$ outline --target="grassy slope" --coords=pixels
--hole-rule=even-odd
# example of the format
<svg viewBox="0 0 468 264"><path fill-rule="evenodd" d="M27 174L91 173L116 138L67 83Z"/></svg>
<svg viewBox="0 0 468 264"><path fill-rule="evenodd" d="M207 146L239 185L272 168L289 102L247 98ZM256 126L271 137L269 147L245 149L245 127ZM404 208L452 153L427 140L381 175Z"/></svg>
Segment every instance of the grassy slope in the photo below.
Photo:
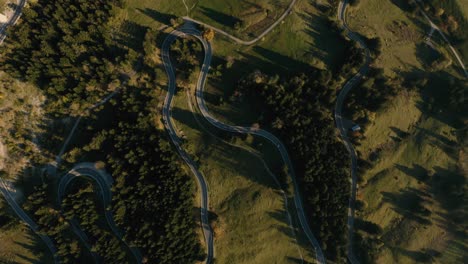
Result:
<svg viewBox="0 0 468 264"><path fill-rule="evenodd" d="M231 147L209 137L198 128L193 126L190 112L179 112L176 108L187 109L185 96L178 95L173 113L175 119L184 120L176 126L183 130L189 141L185 147L201 156L201 168L208 180L210 199L213 211L220 215L220 226L216 242L217 258L221 263L242 262L255 254L254 263L283 263L298 258L297 248L288 235L283 206L283 198L278 191L273 191L272 187L266 187L266 183L271 182L271 178L251 154ZM250 47L236 45L222 37L215 37L213 44L214 57L213 66L223 62L229 55L235 58L234 66L226 71L221 82L209 78L208 94L217 93L223 95L232 91L238 78L256 69L284 74L292 74L306 69L312 64L323 69L332 65L342 54L344 46L334 33L328 32L324 21L309 1L299 1L293 13L269 35L257 45ZM255 118L246 105L225 104L220 108L209 103L209 108L222 120L238 124L249 124ZM164 10L163 2L148 2L146 8ZM148 19L145 24L157 27L161 25ZM163 70L159 75L159 82L166 78ZM301 244L308 244L303 237L299 237ZM268 156L274 156L271 151L262 152ZM292 216L296 214L290 200ZM272 161L278 157L269 157ZM279 215L278 220L273 215ZM136 18L129 17L136 22ZM239 213L245 210L245 214Z"/></svg>
<svg viewBox="0 0 468 264"><path fill-rule="evenodd" d="M198 5L191 11L191 15L195 18L222 29L237 35L245 37L246 35L257 34L262 31L267 27L278 17L282 15L282 14L287 7L291 0L266 0L238 1L234 2L223 0L212 0L208 1L198 1ZM245 24L245 28L238 31L234 30L235 23L242 20Z"/></svg>
<svg viewBox="0 0 468 264"><path fill-rule="evenodd" d="M365 135L367 137L358 148L365 159L373 151L378 148L382 149L374 167L363 175L368 184L359 191L359 198L368 203L368 208L360 215L363 219L377 223L384 229L383 240L383 250L379 253L378 263L412 263L427 258L427 250L434 250L442 255L437 259L442 263L450 263L463 262L467 246L466 241L460 241L458 226L449 221L448 216L451 212L444 203L436 178L433 176L424 181L420 178L426 174L424 170L444 178L452 177L457 163L457 155L444 148L444 142L454 142L453 129L444 119L443 114L424 113L417 105L423 99L417 94L401 95L377 112L375 121L368 128ZM402 39L390 31L389 26L396 20L408 23L404 30L422 33L391 1L378 1L362 0L358 10L351 10L349 21L352 28L368 36L378 36L385 40L382 55L375 63L377 67L383 67L387 75L393 76L400 70L405 71L426 70L416 55L416 45L408 39ZM408 137L399 137L395 128L408 133ZM431 211L429 216L419 211L423 206ZM415 37L416 43L420 42L420 37ZM434 89L430 85L425 89ZM430 224L423 224L427 219Z"/></svg>
<svg viewBox="0 0 468 264"><path fill-rule="evenodd" d="M335 34L327 29L326 21L320 15L317 9L313 7L309 1L298 1L292 13L268 35L254 46L244 46L236 45L222 37L216 38L213 43L214 65L221 63L229 56L236 60L231 68L225 70L221 80L208 79L207 92L219 96L230 95L235 88L238 80L243 76L257 70L273 74L288 75L296 74L302 71L307 71L308 67L312 66L323 69L330 69L335 67L344 54L344 44ZM250 124L256 119L256 115L251 112L247 105L240 103L226 103L220 106L209 104L210 109L217 114L218 118L229 123L242 124Z"/></svg>
<svg viewBox="0 0 468 264"><path fill-rule="evenodd" d="M268 26L274 18L279 17L289 4L289 0L265 0L243 1L237 2L233 5L230 1L222 0L207 1L193 0L184 0L190 10L188 12L182 0L162 0L158 1L144 0L130 0L128 3L128 19L142 25L157 27L163 24L169 24L170 17L180 17L188 15L209 24L223 29L234 34L239 34L245 37L247 32L256 34ZM246 21L246 26L251 26L239 31L233 29L234 23L241 19ZM263 19L267 17L266 10L270 10L268 13L268 19Z"/></svg>
<svg viewBox="0 0 468 264"><path fill-rule="evenodd" d="M151 0L128 0L127 3L127 19L131 21L140 25L147 26L154 28L157 28L164 24L168 24L171 17L175 16L180 17L186 15L186 10L182 3L182 0L177 1L171 0L161 0L157 1Z"/></svg>
<svg viewBox="0 0 468 264"><path fill-rule="evenodd" d="M352 29L368 37L372 37L379 36L382 40L382 55L374 62L376 67L380 68L384 68L386 74L391 76L395 75L397 71L407 71L413 68L422 68L421 64L414 55L416 51L416 42L420 42L430 28L421 29L414 25L404 12L389 0L378 1L366 0L362 0L357 9L350 7L347 18ZM408 24L392 33L390 29L395 20ZM413 36L413 39L403 36Z"/></svg>
<svg viewBox="0 0 468 264"><path fill-rule="evenodd" d="M465 16L466 17L468 18L468 4L467 6L466 1L462 0L456 0L461 8L461 10Z"/></svg>
<svg viewBox="0 0 468 264"><path fill-rule="evenodd" d="M41 240L31 232L29 228L21 224L14 224L16 225L0 228L0 239L1 243L0 252L0 263L17 263L21 264L32 263L50 263L51 261L49 252ZM4 202L0 199L0 203ZM4 208L0 207L3 211Z"/></svg>
<svg viewBox="0 0 468 264"><path fill-rule="evenodd" d="M182 91L175 99L173 110L173 115L179 130L188 138L184 146L190 153L195 153L199 159L200 169L206 178L209 189L210 210L218 216L214 224L215 228L215 242L216 258L219 263L294 263L294 259L299 259L299 252L288 225L283 196L276 188L275 184L259 160L245 150L231 146L211 136L197 124L188 108L186 95Z"/></svg>

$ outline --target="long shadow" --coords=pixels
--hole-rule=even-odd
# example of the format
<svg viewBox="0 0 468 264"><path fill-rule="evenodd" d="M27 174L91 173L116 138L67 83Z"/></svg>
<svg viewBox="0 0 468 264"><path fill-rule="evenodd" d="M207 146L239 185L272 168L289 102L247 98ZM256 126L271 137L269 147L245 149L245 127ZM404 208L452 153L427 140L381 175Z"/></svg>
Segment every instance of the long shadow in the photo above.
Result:
<svg viewBox="0 0 468 264"><path fill-rule="evenodd" d="M36 256L36 258L27 257L27 256L21 254L17 254L17 257L29 263L51 263L53 262L53 258L49 250L39 237L29 229L28 229L24 232L28 232L27 233L28 238L32 240L34 242L32 244L28 244L17 241L13 242L16 244L26 249L31 252L33 256Z"/></svg>
<svg viewBox="0 0 468 264"><path fill-rule="evenodd" d="M431 215L431 211L425 208L423 204L425 201L423 197L425 195L422 191L412 188L408 188L396 194L387 192L382 192L383 201L392 204L393 210L406 218L413 220L421 224L427 225L432 222L427 218Z"/></svg>
<svg viewBox="0 0 468 264"><path fill-rule="evenodd" d="M303 72L307 72L311 67L309 64L293 59L290 57L286 56L274 51L270 50L264 48L259 46L255 46L252 50L264 58L264 60L268 61L275 62L276 66L279 67L284 68L282 69L291 71L295 69Z"/></svg>
<svg viewBox="0 0 468 264"><path fill-rule="evenodd" d="M392 248L392 250L397 252L397 253L410 258L414 261L420 263L432 263L434 259L434 257L440 254L440 253L434 250L428 250L424 249L417 251L408 250L403 248Z"/></svg>
<svg viewBox="0 0 468 264"><path fill-rule="evenodd" d="M324 16L317 15L309 12L304 13L306 14L299 13L298 16L302 19L307 22L305 29L302 30L316 40L314 43L308 43L311 48L310 52L314 58L315 57L325 62L330 66L330 70L334 73L338 72L349 56L346 52L346 45L355 45L340 36L341 32L337 30L330 24L331 22Z"/></svg>
<svg viewBox="0 0 468 264"><path fill-rule="evenodd" d="M468 109L467 104L453 102L456 98L455 91L460 91L460 97L463 98L464 92L467 82L446 71L439 71L428 73L425 71L409 66L410 70L402 72L397 69L393 69L405 78L402 86L417 90L421 96L421 100L416 103L416 107L427 116L435 119L455 129L465 127L460 114L461 113Z"/></svg>
<svg viewBox="0 0 468 264"><path fill-rule="evenodd" d="M428 180L428 173L427 169L417 164L413 164L413 168L407 167L403 165L397 164L396 163L395 167L407 175L412 177L418 180L419 181L424 181Z"/></svg>
<svg viewBox="0 0 468 264"><path fill-rule="evenodd" d="M159 22L163 24L170 24L170 20L172 19L176 19L177 17L173 15L169 14L162 13L154 9L149 8L145 8L143 9L137 8L137 12L138 11Z"/></svg>
<svg viewBox="0 0 468 264"><path fill-rule="evenodd" d="M287 257L288 262L300 264L303 264L304 263L302 259L297 258L293 257Z"/></svg>
<svg viewBox="0 0 468 264"><path fill-rule="evenodd" d="M443 208L448 211L451 211L459 208L464 204L466 208L466 195L464 189L466 182L465 178L461 171L455 171L440 167L436 165L435 172L432 182L432 190L435 195L436 199ZM467 212L463 211L463 216Z"/></svg>
<svg viewBox="0 0 468 264"><path fill-rule="evenodd" d="M137 23L127 20L125 20L118 31L113 34L118 44L124 47L132 49L136 51L143 51L143 46L144 38L148 28Z"/></svg>
<svg viewBox="0 0 468 264"><path fill-rule="evenodd" d="M414 6L409 3L408 1L402 0L391 0L391 2L403 11L412 12L414 10Z"/></svg>
<svg viewBox="0 0 468 264"><path fill-rule="evenodd" d="M420 43L416 45L416 57L421 64L427 66L425 67L430 67L435 61L441 57L441 53L437 50L425 43Z"/></svg>
<svg viewBox="0 0 468 264"><path fill-rule="evenodd" d="M193 143L200 147L199 149L200 153L195 153L201 160L208 154L203 151L204 146L210 146L211 150L210 153L224 153L221 155L212 156L212 160L221 164L225 164L226 167L235 168L239 174L246 175L251 175L251 172L247 170L249 168L262 167L262 164L257 162L257 159L252 157L251 154L239 153L240 152L246 152L246 150L229 145L210 135L203 129L199 126L194 117L201 122L205 128L209 129L210 133L214 134L215 136L228 142L238 135L218 129L207 123L202 115L197 112L193 113L187 110L179 108L173 108L172 112L173 114L173 118L195 130L199 131L201 134L201 140ZM258 175L253 175L247 178L268 188L277 189L278 187L274 183L272 179L265 175L261 177ZM244 166L251 162L256 162L254 166ZM240 137L245 135L239 134Z"/></svg>
<svg viewBox="0 0 468 264"><path fill-rule="evenodd" d="M216 10L210 8L202 7L201 6L201 11L204 15L208 17L214 21L224 26L232 28L238 23L242 22L240 19L230 15L222 13Z"/></svg>

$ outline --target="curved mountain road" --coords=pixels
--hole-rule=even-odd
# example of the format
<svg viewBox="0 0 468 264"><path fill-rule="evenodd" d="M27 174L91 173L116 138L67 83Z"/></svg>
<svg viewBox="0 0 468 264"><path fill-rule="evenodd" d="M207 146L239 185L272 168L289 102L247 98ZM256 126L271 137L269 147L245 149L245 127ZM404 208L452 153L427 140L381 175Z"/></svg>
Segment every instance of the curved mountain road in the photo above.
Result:
<svg viewBox="0 0 468 264"><path fill-rule="evenodd" d="M196 20L187 16L183 17L184 20L196 23L196 24L203 25L204 27L212 29L218 33L227 37L237 43L243 45L251 45L259 41L260 40L275 28L286 16L292 12L292 8L293 8L297 1L298 0L292 0L282 15L272 24L263 32L258 36L250 41L246 41L238 38L230 34L225 31L202 22L198 20Z"/></svg>
<svg viewBox="0 0 468 264"><path fill-rule="evenodd" d="M351 142L347 136L347 131L343 124L342 113L344 102L349 91L358 84L367 73L369 69L370 59L370 52L362 38L348 27L346 20L346 14L347 0L343 0L339 5L338 10L338 17L342 24L349 38L359 43L360 47L365 51L365 62L356 75L346 82L346 83L340 92L337 99L335 107L335 119L336 127L339 129L342 140L351 157L351 192L348 207L348 219L347 223L348 227L348 259L351 264L359 263L355 256L353 244L354 227L355 204L357 188L357 154Z"/></svg>
<svg viewBox="0 0 468 264"><path fill-rule="evenodd" d="M130 247L123 238L123 234L117 227L113 219L112 212L107 209L112 200L112 196L111 189L113 181L112 177L108 175L104 172L96 169L92 163L82 163L77 165L64 176L60 180L58 187L58 201L61 205L66 189L71 182L79 177L85 177L94 180L99 188L99 192L105 209L105 217L109 227L117 238L127 246L130 250L137 263L142 263L142 257L137 248ZM87 239L82 230L74 230L79 232L76 234L85 242ZM79 229L75 221L72 225Z"/></svg>
<svg viewBox="0 0 468 264"><path fill-rule="evenodd" d="M180 35L170 34L163 42L161 55L168 77L168 91L164 102L163 111L163 119L164 125L169 134L169 135L179 154L196 177L198 186L201 190L200 201L200 208L202 228L206 246L207 248L207 254L206 263L212 263L214 254L213 237L213 230L209 224L208 213L209 198L208 197L208 188L205 180L202 174L197 170L196 165L187 152L181 147L179 138L178 138L174 124L171 118L171 108L176 87L175 82L175 74L169 58L169 50L172 43Z"/></svg>
<svg viewBox="0 0 468 264"><path fill-rule="evenodd" d="M452 53L456 59L463 72L466 78L467 76L468 78L468 73L466 69L465 65L461 57L456 50L451 44L448 38L447 37L439 27L434 23L432 21L424 10L424 8L419 4L424 2L421 0L414 0L414 2L419 9L422 14L428 22L430 25L432 29L436 30L443 39L447 44Z"/></svg>
<svg viewBox="0 0 468 264"><path fill-rule="evenodd" d="M53 257L55 263L60 263L57 255L57 250L49 236L40 233L39 226L34 221L21 207L16 201L13 194L10 191L10 187L4 179L0 177L0 191L8 204L11 208L24 223L29 226L29 227L45 244L51 253ZM13 14L9 19L7 23L3 24L0 28L0 43L1 45L6 37L6 30L8 26L15 24L21 15L22 10L26 3L26 0L19 0L15 10Z"/></svg>
<svg viewBox="0 0 468 264"><path fill-rule="evenodd" d="M170 45L176 38L188 35L192 36L200 40L203 45L205 51L205 55L203 63L196 88L196 97L198 106L204 118L211 124L219 129L235 133L256 135L265 138L278 148L282 158L288 169L288 173L291 177L293 182L295 195L294 200L301 226L312 245L316 253L317 263L325 263L325 258L318 242L314 236L307 222L299 192L298 186L294 172L293 166L286 149L282 142L272 134L264 130L250 127L234 126L222 123L210 114L204 100L203 91L210 66L212 55L211 44L201 37L200 32L194 29L182 29L171 32L164 42L162 47L161 54L166 71L168 75L168 92L163 109L163 119L170 136L180 154L196 176L201 187L202 191L201 200L202 198L202 220L206 242L208 249L208 259L212 258L213 246L212 232L207 218L204 219L208 205L208 198L206 182L201 174L197 171L193 162L185 151L181 148L170 117L170 108L175 90L175 74L169 56L169 51Z"/></svg>

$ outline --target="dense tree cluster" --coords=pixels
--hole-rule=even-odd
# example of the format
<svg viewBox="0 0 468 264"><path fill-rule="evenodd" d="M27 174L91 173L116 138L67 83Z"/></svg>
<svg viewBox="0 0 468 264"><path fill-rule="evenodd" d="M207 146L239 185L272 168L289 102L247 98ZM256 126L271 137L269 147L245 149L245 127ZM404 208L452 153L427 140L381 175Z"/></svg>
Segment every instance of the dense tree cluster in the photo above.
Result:
<svg viewBox="0 0 468 264"><path fill-rule="evenodd" d="M50 237L57 248L57 253L61 263L75 263L78 261L90 261L90 256L86 249L72 232L70 228L70 224L63 213L54 206L48 193L52 191L51 186L43 185L35 187L35 191L30 195L24 205L25 210L30 213L31 216L40 227L40 231Z"/></svg>
<svg viewBox="0 0 468 264"><path fill-rule="evenodd" d="M347 97L345 106L346 110L351 116L353 121L359 123L362 127L368 122L373 120L374 113L378 110L383 103L392 98L397 94L404 89L403 84L404 80L401 78L390 79L386 77L381 69L377 69L371 68L367 76L358 87L351 90Z"/></svg>
<svg viewBox="0 0 468 264"><path fill-rule="evenodd" d="M191 179L186 174L181 172L179 161L167 141L165 132L155 128L155 116L149 109L155 104L151 89L145 89L142 84L138 87L127 86L114 101L113 114L119 118L114 119L112 124L99 131L91 131L94 137L84 149L104 158L110 172L115 180L113 203L113 209L116 223L123 229L126 239L142 250L148 263L192 263L196 260L204 259L200 243L195 233L196 224L192 216L194 190Z"/></svg>
<svg viewBox="0 0 468 264"><path fill-rule="evenodd" d="M335 87L336 83L332 80L329 72L313 70L308 74L303 74L281 82L278 77L267 76L259 72L250 75L239 83L239 89L246 93L263 114L260 123L265 126L273 128L287 146L289 152L292 157L305 205L307 214L312 228L321 243L322 248L329 259L342 262L345 258L347 206L349 194L349 157L342 143L338 141L335 131L330 111L320 100L328 97L326 91L331 87Z"/></svg>
<svg viewBox="0 0 468 264"><path fill-rule="evenodd" d="M102 201L98 197L99 193L94 190L92 183L86 180L77 179L73 184L65 198L62 205L65 218L69 221L76 219L80 227L87 235L92 252L96 253L103 263L130 263L134 262L128 250L118 238L110 230L107 221L104 217L104 209L102 205Z"/></svg>
<svg viewBox="0 0 468 264"><path fill-rule="evenodd" d="M198 55L202 52L202 47L200 42L192 39L182 39L178 38L172 45L170 50L171 54L171 58L175 58L177 65L177 72L184 80L188 80L193 73L197 73L197 69L199 65L199 59Z"/></svg>
<svg viewBox="0 0 468 264"><path fill-rule="evenodd" d="M108 21L118 10L116 5L122 5L123 0L99 0L91 1L59 0L51 1L41 0L36 3L30 3L30 8L25 8L22 17L23 22L9 29L9 36L2 47L2 69L15 77L34 83L47 92L50 109L58 109L66 113L76 113L88 107L109 91L115 89L118 76L114 65L117 58L111 35L107 25Z"/></svg>
<svg viewBox="0 0 468 264"><path fill-rule="evenodd" d="M155 76L153 66L159 62L155 45L157 34L150 30L142 44L144 58L140 61L135 51L117 48L113 34L116 30L109 26L123 0L61 0L51 1L39 0L26 9L21 22L9 32L10 36L2 49L2 66L9 74L37 85L45 92L47 113L56 113L77 115L119 87L120 91L110 102L84 117L79 129L85 128L66 155L62 165L70 165L81 160L103 160L115 180L112 209L118 227L124 232L126 241L140 249L146 263L193 263L204 258L200 242L195 232L198 227L193 216L193 185L189 176L181 170L181 164L168 142L166 134L160 127L155 109L162 101L155 96ZM93 250L103 257L106 263L125 263L121 247L101 223L100 217L95 213L99 208L86 188L72 193L67 201L63 212L51 202L47 194L54 193L49 187L41 187L30 195L26 207L45 233L51 236L58 249L62 263L85 263L91 260L89 253L72 231L67 220L74 216L78 218L93 244ZM120 83L122 68L130 65L151 71L142 70L134 74L127 74L125 82Z"/></svg>

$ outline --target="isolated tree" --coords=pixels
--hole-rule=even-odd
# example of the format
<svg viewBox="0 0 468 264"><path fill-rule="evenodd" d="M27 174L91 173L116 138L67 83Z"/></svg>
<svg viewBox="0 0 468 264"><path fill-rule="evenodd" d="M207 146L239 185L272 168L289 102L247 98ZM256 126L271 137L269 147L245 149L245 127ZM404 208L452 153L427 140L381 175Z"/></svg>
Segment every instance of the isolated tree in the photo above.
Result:
<svg viewBox="0 0 468 264"><path fill-rule="evenodd" d="M204 30L202 35L204 39L205 38L207 41L211 41L214 38L215 34L214 30L212 28L208 28Z"/></svg>

